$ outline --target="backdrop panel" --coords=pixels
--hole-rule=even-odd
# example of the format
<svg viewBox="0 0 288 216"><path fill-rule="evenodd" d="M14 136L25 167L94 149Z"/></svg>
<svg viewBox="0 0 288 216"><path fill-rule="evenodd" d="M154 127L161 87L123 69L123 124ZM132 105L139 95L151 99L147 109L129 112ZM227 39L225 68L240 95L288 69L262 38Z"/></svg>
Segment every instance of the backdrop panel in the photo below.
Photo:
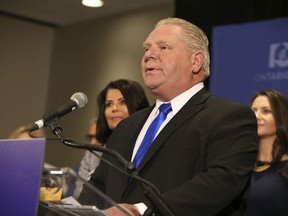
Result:
<svg viewBox="0 0 288 216"><path fill-rule="evenodd" d="M211 73L209 89L212 93L247 104L249 103L251 97L257 92L263 89L272 88L288 95L288 18L278 18L280 19L269 20L258 22L214 27L212 31L212 48Z"/></svg>

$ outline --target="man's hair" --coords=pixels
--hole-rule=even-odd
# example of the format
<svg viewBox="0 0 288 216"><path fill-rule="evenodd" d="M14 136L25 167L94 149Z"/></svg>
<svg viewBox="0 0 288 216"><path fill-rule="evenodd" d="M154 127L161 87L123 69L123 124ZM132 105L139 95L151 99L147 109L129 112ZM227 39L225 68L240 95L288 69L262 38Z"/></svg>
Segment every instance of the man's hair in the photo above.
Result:
<svg viewBox="0 0 288 216"><path fill-rule="evenodd" d="M203 30L202 30L197 26L192 23L182 19L169 17L170 18L167 18L163 19L156 23L155 28L156 28L162 25L174 25L180 27L183 31L183 42L187 44L187 48L192 52L199 51L203 52L204 57L202 69L204 72L204 74L207 78L210 74L210 57L209 50L208 45L209 47L209 42L207 37Z"/></svg>

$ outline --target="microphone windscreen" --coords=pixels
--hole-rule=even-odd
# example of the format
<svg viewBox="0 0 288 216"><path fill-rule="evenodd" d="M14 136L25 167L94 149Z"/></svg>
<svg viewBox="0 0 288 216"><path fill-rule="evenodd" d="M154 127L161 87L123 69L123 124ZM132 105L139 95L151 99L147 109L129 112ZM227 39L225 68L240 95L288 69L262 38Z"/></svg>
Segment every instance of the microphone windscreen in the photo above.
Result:
<svg viewBox="0 0 288 216"><path fill-rule="evenodd" d="M88 102L88 98L87 97L84 93L80 92L77 92L73 94L70 99L76 102L77 106L77 108L82 108L86 106Z"/></svg>

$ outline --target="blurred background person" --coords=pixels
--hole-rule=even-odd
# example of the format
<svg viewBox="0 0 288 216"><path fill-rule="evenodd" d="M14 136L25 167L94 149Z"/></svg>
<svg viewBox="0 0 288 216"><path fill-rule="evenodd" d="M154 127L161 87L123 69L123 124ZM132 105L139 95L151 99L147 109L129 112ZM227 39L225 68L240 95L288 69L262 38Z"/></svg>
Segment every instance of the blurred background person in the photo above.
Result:
<svg viewBox="0 0 288 216"><path fill-rule="evenodd" d="M23 125L21 126L20 126L10 133L12 134L9 135L9 139L24 139L39 138L43 138L45 135L43 130L41 129L34 131L30 134L32 135L30 137L29 130L30 126L28 125Z"/></svg>
<svg viewBox="0 0 288 216"><path fill-rule="evenodd" d="M77 171L80 176L86 180L88 180L95 169L98 165L100 161L98 157L89 151L87 150L81 161L79 168ZM99 146L103 146L97 139L96 137L97 119L96 117L90 121L88 133L85 136L90 145L91 144ZM81 179L77 179L75 184L75 189L71 188L73 196L76 200L78 198L81 191L83 187L83 182ZM96 154L101 155L100 151L95 153ZM72 184L71 187L73 187Z"/></svg>
<svg viewBox="0 0 288 216"><path fill-rule="evenodd" d="M288 216L288 98L278 91L272 89L268 89L259 92L251 99L251 107L257 118L259 142L259 150L256 163L254 169L251 180L250 190L247 197L247 208L244 216Z"/></svg>
<svg viewBox="0 0 288 216"><path fill-rule="evenodd" d="M88 138L91 138L90 143L104 146L113 131L119 123L119 122L135 112L144 108L149 107L149 103L144 90L142 86L138 82L125 79L120 79L115 81L112 81L99 93L97 101L98 109L97 127L95 126L96 132L92 127L91 129ZM85 179L89 180L91 175L97 167L99 165L100 159L88 150L81 162L80 168L78 174ZM78 198L83 187L83 183L79 178L76 182L76 188L73 197L77 199ZM98 156L102 153L97 152ZM92 134L96 133L96 137Z"/></svg>

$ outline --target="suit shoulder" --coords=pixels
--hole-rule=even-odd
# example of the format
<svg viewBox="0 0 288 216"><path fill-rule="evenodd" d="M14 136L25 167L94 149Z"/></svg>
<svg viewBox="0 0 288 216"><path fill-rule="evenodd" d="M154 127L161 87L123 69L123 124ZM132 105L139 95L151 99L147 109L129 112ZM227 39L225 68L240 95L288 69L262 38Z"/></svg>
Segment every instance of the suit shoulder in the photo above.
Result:
<svg viewBox="0 0 288 216"><path fill-rule="evenodd" d="M245 107L250 109L251 108L247 105L234 100L225 98L220 96L214 95L210 95L210 96L207 101L209 103L211 103L217 105L222 105L222 106L224 105L229 106L242 107L244 108Z"/></svg>
<svg viewBox="0 0 288 216"><path fill-rule="evenodd" d="M255 119L255 115L251 108L247 105L233 100L218 96L212 95L207 99L206 104L207 112L209 110L214 113L215 113L216 109L218 114L222 113L225 115L229 115L229 113L232 115L241 116L242 118L246 117Z"/></svg>

